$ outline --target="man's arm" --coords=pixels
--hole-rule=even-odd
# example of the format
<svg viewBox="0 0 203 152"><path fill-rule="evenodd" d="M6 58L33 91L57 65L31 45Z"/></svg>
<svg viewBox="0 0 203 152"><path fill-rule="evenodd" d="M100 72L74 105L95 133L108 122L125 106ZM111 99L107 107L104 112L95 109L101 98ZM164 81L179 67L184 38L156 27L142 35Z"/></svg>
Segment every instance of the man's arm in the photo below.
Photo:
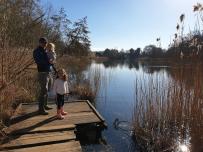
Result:
<svg viewBox="0 0 203 152"><path fill-rule="evenodd" d="M33 54L33 58L34 58L36 64L44 65L47 64L43 57L40 53L39 50L35 49L37 50L34 50Z"/></svg>

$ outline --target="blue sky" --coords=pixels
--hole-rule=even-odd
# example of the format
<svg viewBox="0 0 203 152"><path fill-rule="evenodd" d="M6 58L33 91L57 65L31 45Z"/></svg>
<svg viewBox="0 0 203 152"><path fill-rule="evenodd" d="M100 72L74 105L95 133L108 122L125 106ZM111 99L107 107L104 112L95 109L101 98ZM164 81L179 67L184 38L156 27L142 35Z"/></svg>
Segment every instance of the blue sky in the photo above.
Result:
<svg viewBox="0 0 203 152"><path fill-rule="evenodd" d="M95 51L96 50L103 50L106 48L114 48L127 50L131 48L135 48L140 47L143 49L146 45L153 44L157 44L156 40L157 36L161 38L161 43L162 47L167 48L174 35L176 31L176 25L179 20L179 16L183 13L185 14L185 33L189 32L189 27L194 30L195 16L192 10L192 6L198 2L202 2L203 1L191 0L42 0L44 6L51 4L56 11L62 7L65 9L68 16L72 21L76 21L76 20L81 18L87 16L88 20L88 26L90 31L91 49Z"/></svg>

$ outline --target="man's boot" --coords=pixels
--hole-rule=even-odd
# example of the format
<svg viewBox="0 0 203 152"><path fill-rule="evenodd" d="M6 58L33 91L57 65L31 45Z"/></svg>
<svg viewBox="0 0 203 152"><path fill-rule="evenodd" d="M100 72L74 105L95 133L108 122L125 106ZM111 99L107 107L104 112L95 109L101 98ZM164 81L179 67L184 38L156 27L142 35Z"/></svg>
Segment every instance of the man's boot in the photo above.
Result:
<svg viewBox="0 0 203 152"><path fill-rule="evenodd" d="M54 108L49 107L47 102L48 100L48 96L46 94L44 105L44 109L46 110L50 110Z"/></svg>

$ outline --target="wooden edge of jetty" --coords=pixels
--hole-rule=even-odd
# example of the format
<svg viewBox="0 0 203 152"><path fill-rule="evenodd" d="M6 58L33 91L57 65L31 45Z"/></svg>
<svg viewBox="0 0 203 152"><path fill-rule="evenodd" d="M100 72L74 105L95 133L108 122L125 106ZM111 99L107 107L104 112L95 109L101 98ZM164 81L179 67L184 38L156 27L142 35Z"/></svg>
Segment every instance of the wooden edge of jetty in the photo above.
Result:
<svg viewBox="0 0 203 152"><path fill-rule="evenodd" d="M76 115L78 123L72 124L67 124L66 121L60 120L55 122L61 122L58 124L52 121L52 124L47 123L45 126L39 126L30 130L29 129L21 130L21 132L14 131L9 133L9 127L4 129L5 133L8 133L8 142L0 143L0 151L17 152L28 152L26 151L32 152L36 151L41 152L47 152L51 151L56 152L63 152L65 147L71 151L75 151L74 150L78 152L82 150L80 143L76 138L77 130L77 126L92 124L96 124L103 129L102 130L107 128L107 124L106 124L105 120L92 104L87 100L76 100L72 101L65 102L67 105L72 107L74 104L75 108L74 111L79 109L78 113L76 112L69 118L75 120ZM10 119L20 116L18 113L20 110L23 111L23 105L36 107L37 102L33 103L23 103L19 104L14 113L13 117ZM36 119L30 118L24 119L33 122L29 125L33 125L40 120L44 120L48 117L39 115ZM87 123L82 123L78 118L85 118L85 122L88 116ZM20 120L18 126L24 128L24 122ZM63 145L64 147L62 150L59 145ZM84 110L88 107L88 112ZM87 113L91 113L91 116L86 114ZM95 119L91 120L93 115ZM22 116L27 114L21 113ZM29 108L27 112L30 112ZM78 147L74 147L75 144ZM54 149L50 148L54 146ZM78 102L82 102L78 104Z"/></svg>

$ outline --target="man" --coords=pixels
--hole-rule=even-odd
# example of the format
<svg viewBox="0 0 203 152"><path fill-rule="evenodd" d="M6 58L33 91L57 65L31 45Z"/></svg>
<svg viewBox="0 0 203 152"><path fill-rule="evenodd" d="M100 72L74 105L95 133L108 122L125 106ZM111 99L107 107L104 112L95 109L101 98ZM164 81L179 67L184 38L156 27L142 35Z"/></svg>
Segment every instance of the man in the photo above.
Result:
<svg viewBox="0 0 203 152"><path fill-rule="evenodd" d="M34 60L37 65L38 73L38 79L40 87L40 91L38 99L39 105L39 114L46 115L48 115L48 112L45 110L48 110L53 109L47 106L48 89L48 85L50 80L50 65L46 52L45 48L46 48L48 42L46 38L43 37L39 39L39 46L34 50L33 55Z"/></svg>

